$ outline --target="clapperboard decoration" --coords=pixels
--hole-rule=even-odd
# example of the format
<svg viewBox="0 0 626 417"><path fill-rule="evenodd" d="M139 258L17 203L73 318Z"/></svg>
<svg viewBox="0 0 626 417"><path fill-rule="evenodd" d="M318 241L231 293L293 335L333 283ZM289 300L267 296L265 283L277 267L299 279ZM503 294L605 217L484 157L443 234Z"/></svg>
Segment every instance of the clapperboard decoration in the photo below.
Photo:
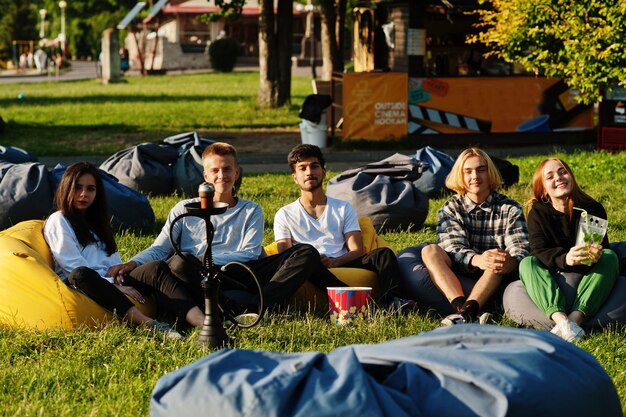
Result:
<svg viewBox="0 0 626 417"><path fill-rule="evenodd" d="M488 133L491 129L491 122L489 121L468 116L417 105L410 105L409 108L411 119L419 119L411 121L420 127L424 128L425 127L419 124L420 120L433 122L459 128ZM412 133L410 129L412 128L409 126L409 133Z"/></svg>
<svg viewBox="0 0 626 417"><path fill-rule="evenodd" d="M425 126L422 125L413 121L409 121L408 124L408 133L411 134L439 134L440 132L429 127Z"/></svg>

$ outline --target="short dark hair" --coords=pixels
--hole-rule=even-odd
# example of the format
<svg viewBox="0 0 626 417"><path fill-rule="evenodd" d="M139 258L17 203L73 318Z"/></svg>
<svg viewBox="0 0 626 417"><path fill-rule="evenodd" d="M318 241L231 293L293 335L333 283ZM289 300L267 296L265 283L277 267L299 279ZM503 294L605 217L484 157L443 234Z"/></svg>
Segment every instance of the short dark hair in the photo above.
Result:
<svg viewBox="0 0 626 417"><path fill-rule="evenodd" d="M319 164L320 163L321 167L325 169L325 160L322 153L320 148L318 146L309 144L302 144L298 145L291 150L288 156L288 163L292 171L295 172L295 168L296 164L304 159L313 157L318 159Z"/></svg>

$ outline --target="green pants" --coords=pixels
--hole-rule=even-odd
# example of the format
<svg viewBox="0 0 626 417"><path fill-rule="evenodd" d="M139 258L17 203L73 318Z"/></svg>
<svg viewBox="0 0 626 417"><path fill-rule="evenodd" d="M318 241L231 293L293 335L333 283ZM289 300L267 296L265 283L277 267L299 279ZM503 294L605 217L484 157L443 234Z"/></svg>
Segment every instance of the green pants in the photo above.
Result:
<svg viewBox="0 0 626 417"><path fill-rule="evenodd" d="M617 255L612 250L604 249L599 260L588 273L584 275L577 288L576 296L571 311L579 310L588 318L592 316L599 310L610 294L618 275L619 268ZM566 311L566 301L557 282L548 269L535 257L528 256L521 261L519 267L519 275L521 280L526 288L531 299L549 318L556 312L570 313Z"/></svg>

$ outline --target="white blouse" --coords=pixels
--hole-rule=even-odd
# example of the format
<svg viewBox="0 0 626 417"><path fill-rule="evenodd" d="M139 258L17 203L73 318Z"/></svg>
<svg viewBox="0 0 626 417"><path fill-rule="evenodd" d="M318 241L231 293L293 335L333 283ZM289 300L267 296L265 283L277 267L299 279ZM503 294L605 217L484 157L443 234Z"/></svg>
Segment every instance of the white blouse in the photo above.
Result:
<svg viewBox="0 0 626 417"><path fill-rule="evenodd" d="M92 243L84 247L80 245L71 225L65 216L59 210L50 216L46 221L44 225L43 231L45 239L49 246L55 262L55 271L65 283L69 274L76 268L82 266L86 266L98 272L100 276L110 282L113 282L113 278L104 276L108 270L110 266L121 264L122 261L118 252L113 253L109 256L106 251L105 244L100 240L96 243Z"/></svg>

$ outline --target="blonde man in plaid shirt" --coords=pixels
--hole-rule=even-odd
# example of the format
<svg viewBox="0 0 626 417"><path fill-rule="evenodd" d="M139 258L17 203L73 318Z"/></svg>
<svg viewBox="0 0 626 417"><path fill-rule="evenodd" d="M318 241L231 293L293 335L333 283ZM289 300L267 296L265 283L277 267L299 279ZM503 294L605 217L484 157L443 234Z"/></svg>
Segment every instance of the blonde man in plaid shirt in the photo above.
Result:
<svg viewBox="0 0 626 417"><path fill-rule="evenodd" d="M485 152L476 148L468 148L460 154L446 180L446 186L457 193L448 200L438 212L438 243L425 246L420 254L434 284L447 299L457 313L449 315L441 322L444 326L479 320L480 323L489 322L490 313L479 314L482 308L491 298L503 282L517 275L518 264L529 252L528 234L522 208L517 202L497 192L502 183L501 177L493 162ZM464 294L457 272L474 277L476 281L469 295Z"/></svg>

